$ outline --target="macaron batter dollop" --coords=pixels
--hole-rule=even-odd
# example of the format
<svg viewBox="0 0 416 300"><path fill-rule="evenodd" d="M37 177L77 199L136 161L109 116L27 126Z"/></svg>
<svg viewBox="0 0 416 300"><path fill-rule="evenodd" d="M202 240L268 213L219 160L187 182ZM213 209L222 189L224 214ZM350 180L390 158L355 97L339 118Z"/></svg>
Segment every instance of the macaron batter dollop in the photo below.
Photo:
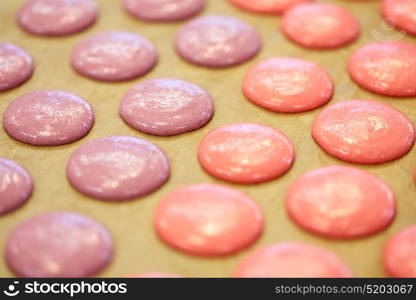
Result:
<svg viewBox="0 0 416 300"><path fill-rule="evenodd" d="M416 96L416 44L407 42L380 42L368 44L355 51L350 58L348 64L348 71L352 79L358 84L365 89L378 94L386 96L399 97L411 97Z"/></svg>
<svg viewBox="0 0 416 300"><path fill-rule="evenodd" d="M175 47L180 56L190 63L208 67L226 67L239 64L244 62L255 56L260 50L262 46L261 37L255 28L237 18L227 16L211 15L196 18L188 22L180 28L175 37Z"/></svg>
<svg viewBox="0 0 416 300"><path fill-rule="evenodd" d="M102 81L121 81L133 79L143 75L152 69L156 64L158 57L158 53L154 45L147 39L137 34L123 31L111 31L92 35L79 42L72 51L71 60L72 67L80 74L89 78Z"/></svg>
<svg viewBox="0 0 416 300"><path fill-rule="evenodd" d="M231 254L247 247L256 241L262 232L264 223L262 211L253 199L232 188L210 184L197 184L176 189L163 198L156 209L154 220L156 230L161 239L173 247L190 254L212 256Z"/></svg>
<svg viewBox="0 0 416 300"><path fill-rule="evenodd" d="M402 230L391 237L386 244L383 251L383 261L384 267L389 276L395 277L416 278L416 225L414 225L409 227Z"/></svg>
<svg viewBox="0 0 416 300"><path fill-rule="evenodd" d="M168 22L184 20L200 12L205 7L205 0L123 0L123 4L128 13L137 18L145 21L160 22Z"/></svg>
<svg viewBox="0 0 416 300"><path fill-rule="evenodd" d="M0 92L2 92L16 87L20 85L26 81L32 76L34 68L34 63L32 57L26 51L19 47L13 44L0 42Z"/></svg>
<svg viewBox="0 0 416 300"><path fill-rule="evenodd" d="M209 93L200 87L190 82L178 79L160 78L162 79L152 79L143 81L130 88L123 98L120 105L120 114L124 121L132 127L142 132L159 136L168 136L180 134L195 130L207 124L211 119L214 113L214 103Z"/></svg>
<svg viewBox="0 0 416 300"><path fill-rule="evenodd" d="M22 28L28 32L39 35L52 36L62 36L76 33L83 30L94 24L98 16L98 8L96 2L92 0L27 0L18 11L17 16L17 21Z"/></svg>
<svg viewBox="0 0 416 300"><path fill-rule="evenodd" d="M253 123L237 123L235 124L225 125L209 132L202 140L199 147L198 158L201 165L207 172L214 176L223 180L239 183L256 183L268 181L281 176L290 170L295 160L295 152L294 147L288 138L279 130L264 125Z"/></svg>
<svg viewBox="0 0 416 300"><path fill-rule="evenodd" d="M334 88L332 79L326 71L314 62L292 57L275 57L259 62L246 73L243 82L243 92L248 99L255 104L273 111L285 113L293 113L311 110L327 103L332 97Z"/></svg>
<svg viewBox="0 0 416 300"><path fill-rule="evenodd" d="M154 144L146 140L139 138L127 136L110 136L94 139L82 145L71 155L67 164L67 177L72 186L80 192L88 196L109 201L120 201L129 200L146 195L154 191L163 185L168 179L170 175L170 163L164 151Z"/></svg>
<svg viewBox="0 0 416 300"><path fill-rule="evenodd" d="M323 3L308 3L295 6L284 14L281 21L281 28L284 34L291 40L303 47L315 49L328 49L337 48L348 44L356 40L360 33L360 25L354 15L344 8L335 4Z"/></svg>
<svg viewBox="0 0 416 300"><path fill-rule="evenodd" d="M95 275L108 265L113 255L114 247L111 235L103 225L83 215L66 212L54 212L35 216L20 223L10 234L7 240L5 250L5 259L10 268L18 275L22 277L87 277Z"/></svg>
<svg viewBox="0 0 416 300"><path fill-rule="evenodd" d="M33 187L33 181L31 176L27 170L17 163L15 161L4 158L0 158L0 215L7 213L14 210L24 204L28 200L32 193Z"/></svg>
<svg viewBox="0 0 416 300"><path fill-rule="evenodd" d="M404 30L410 34L416 35L416 1L412 0L383 0L381 10L384 17L386 21L400 30Z"/></svg>
<svg viewBox="0 0 416 300"><path fill-rule="evenodd" d="M396 202L394 194L390 187L377 177L361 169L344 166L328 166L308 171L295 180L290 186L286 194L285 201L287 213L298 225L310 232L329 238L356 238L376 233L387 227L393 220L396 210Z"/></svg>
<svg viewBox="0 0 416 300"><path fill-rule="evenodd" d="M87 134L91 129L94 123L94 113L90 104L80 97L72 93L64 91L45 90L28 93L17 98L8 106L3 116L3 126L9 135L22 142L29 144L43 146L52 146L66 144L78 140Z"/></svg>
<svg viewBox="0 0 416 300"><path fill-rule="evenodd" d="M314 277L323 278L351 277L352 274L349 268L334 254L322 248L298 242L283 242L263 247L253 251L241 260L234 273L234 277L261 278L303 278Z"/></svg>
<svg viewBox="0 0 416 300"><path fill-rule="evenodd" d="M242 9L252 12L256 13L273 14L280 14L294 6L302 3L306 3L312 0L228 0L232 3Z"/></svg>
<svg viewBox="0 0 416 300"><path fill-rule="evenodd" d="M404 113L389 105L381 102L369 100L350 100L338 102L325 108L318 114L313 123L312 134L317 143L329 154L342 160L354 163L367 164L378 164L388 162L400 158L410 151L414 144L415 140L415 130L411 120Z"/></svg>

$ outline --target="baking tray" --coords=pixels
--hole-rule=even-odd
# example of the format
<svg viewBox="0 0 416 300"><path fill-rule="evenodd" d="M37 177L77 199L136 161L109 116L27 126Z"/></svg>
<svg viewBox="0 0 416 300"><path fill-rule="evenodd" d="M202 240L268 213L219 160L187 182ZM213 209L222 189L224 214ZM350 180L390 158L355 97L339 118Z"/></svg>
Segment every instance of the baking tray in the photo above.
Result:
<svg viewBox="0 0 416 300"><path fill-rule="evenodd" d="M281 114L268 111L254 105L245 99L241 91L241 84L244 73L256 62L275 56L296 56L319 63L331 74L336 84L336 91L331 103L354 98L375 99L392 105L407 114L412 120L416 122L416 98L399 99L384 97L364 91L350 80L346 71L346 63L349 56L358 47L374 41L402 39L415 42L415 39L389 27L383 22L379 12L379 2L325 1L339 4L351 10L362 24L362 35L354 44L337 50L317 51L303 49L288 41L279 31L279 17L252 14L239 10L224 0L208 0L203 14L217 14L235 16L255 26L260 31L265 45L257 58L239 66L223 69L209 69L190 65L177 56L172 45L173 36L182 23L147 23L136 20L125 13L120 1L99 0L100 18L92 28L73 36L48 38L30 35L22 31L15 23L15 12L24 0L0 0L0 40L15 43L30 52L36 62L35 74L28 82L18 88L0 94L0 114L19 95L39 89L54 89L71 91L85 98L93 105L96 116L95 126L86 137L72 144L55 147L34 147L15 141L0 129L0 156L13 159L28 169L34 178L35 187L33 195L26 205L12 213L0 217L0 251L3 251L6 238L9 232L24 219L48 211L70 211L85 214L103 223L114 236L116 250L113 261L99 276L116 277L147 271L165 271L193 277L229 277L242 257L257 247L283 241L300 241L323 247L335 253L351 267L357 277L384 277L381 261L381 250L388 237L399 230L416 222L416 193L411 173L416 164L416 148L404 157L391 163L373 166L358 166L384 179L396 193L398 204L398 213L394 222L387 230L367 238L345 241L324 239L301 230L285 214L283 199L289 184L306 170L333 164L347 164L325 154L311 138L311 122L320 109L300 114ZM223 184L237 188L254 198L264 210L266 221L264 234L253 246L237 254L220 258L202 258L187 255L172 249L158 239L153 228L152 215L161 197L177 187L204 182ZM82 144L92 139L110 135L130 135L144 138L157 144L167 152L172 164L172 175L168 183L159 190L146 197L125 203L108 203L83 196L73 189L66 180L65 167L70 154ZM295 145L297 156L294 167L285 176L267 183L252 185L231 184L215 179L203 171L198 163L196 154L199 142L208 131L225 124L249 121L281 129ZM194 132L173 137L156 137L143 134L128 127L118 115L119 102L124 93L135 83L145 78L172 77L191 81L209 90L216 104L216 115L206 127ZM123 83L103 83L87 79L76 74L69 65L70 51L76 42L91 34L109 30L126 30L144 35L155 43L160 53L160 60L156 68L143 78ZM0 260L0 276L13 277L4 260Z"/></svg>

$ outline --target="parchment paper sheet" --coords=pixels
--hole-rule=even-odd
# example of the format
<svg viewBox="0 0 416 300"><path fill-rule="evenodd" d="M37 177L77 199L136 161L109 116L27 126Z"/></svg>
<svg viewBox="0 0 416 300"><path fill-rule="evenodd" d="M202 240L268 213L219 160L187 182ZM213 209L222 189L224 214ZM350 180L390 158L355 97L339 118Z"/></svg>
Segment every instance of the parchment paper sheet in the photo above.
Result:
<svg viewBox="0 0 416 300"><path fill-rule="evenodd" d="M264 39L264 48L256 58L240 66L218 70L205 69L188 64L176 55L172 46L172 38L181 23L165 24L141 22L127 15L118 0L99 0L100 18L93 27L81 33L67 37L49 38L34 36L24 33L15 23L15 12L24 0L0 0L0 40L15 43L32 54L36 62L36 69L33 77L21 87L0 94L0 114L18 96L31 91L42 89L58 89L71 91L85 98L93 105L96 115L96 123L90 134L78 142L58 147L32 147L16 141L0 129L0 156L15 160L28 169L33 176L35 184L34 194L26 205L12 213L0 217L0 251L2 256L6 237L11 230L24 219L48 211L71 211L85 214L105 224L114 235L116 250L113 262L99 276L122 276L145 271L163 271L176 273L185 276L201 276L224 277L229 276L241 258L256 247L282 241L300 241L324 247L340 256L352 269L356 276L384 276L381 264L381 250L388 237L399 230L416 222L416 190L410 174L416 165L416 148L403 158L391 163L375 166L360 166L387 181L396 193L398 202L398 214L391 227L377 235L352 241L344 241L323 239L301 230L288 218L284 210L283 199L288 186L295 178L307 170L322 166L344 163L325 154L315 143L310 134L312 120L319 110L298 114L277 114L260 108L247 101L241 93L241 83L243 75L255 62L274 56L296 56L317 62L328 70L336 83L336 92L331 103L354 98L374 99L388 103L408 114L412 120L416 121L416 99L398 99L383 97L362 90L350 80L345 70L348 56L358 47L377 40L401 39L416 42L416 38L406 37L384 25L379 13L378 1L365 3L332 0L327 2L339 3L348 8L358 17L362 25L362 34L359 40L350 46L330 51L313 51L303 49L286 40L278 28L279 18L275 16L261 16L241 11L224 0L210 0L203 14L219 14L236 16L256 26ZM153 212L160 198L173 189L185 185L204 182L218 183L232 186L252 196L264 209L266 220L265 231L260 240L252 247L235 255L223 258L201 258L185 255L170 248L157 239L152 224ZM109 135L129 135L146 138L160 146L167 152L172 164L172 175L170 181L158 191L144 198L125 203L111 204L85 197L71 188L65 177L65 168L68 157L77 147L91 139ZM209 130L225 124L244 121L257 122L278 128L287 134L296 147L297 157L293 169L282 178L264 184L252 185L234 185L219 181L206 174L198 164L196 154L199 141ZM160 138L146 135L129 128L118 116L119 101L128 88L141 79L158 77L171 77L185 79L200 85L209 91L215 100L216 112L214 119L204 128L195 132L174 137ZM122 83L102 83L86 79L76 74L69 65L70 52L75 43L90 34L109 30L125 30L141 34L152 40L161 52L158 66L144 78ZM6 266L4 260L0 260L0 276L5 277L13 276Z"/></svg>

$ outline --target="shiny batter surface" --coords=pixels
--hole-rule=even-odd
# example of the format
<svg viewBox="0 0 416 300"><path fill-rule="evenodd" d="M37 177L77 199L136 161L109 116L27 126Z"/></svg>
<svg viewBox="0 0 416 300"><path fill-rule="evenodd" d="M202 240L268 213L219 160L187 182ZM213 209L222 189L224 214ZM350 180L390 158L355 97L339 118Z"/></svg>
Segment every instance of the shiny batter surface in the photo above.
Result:
<svg viewBox="0 0 416 300"><path fill-rule="evenodd" d="M145 74L155 66L158 58L158 53L154 45L147 39L137 34L123 31L111 31L109 32L98 33L88 37L77 44L72 51L71 60L72 67L79 73L84 76L94 79L104 81L120 81L133 79Z"/></svg>
<svg viewBox="0 0 416 300"><path fill-rule="evenodd" d="M258 13L275 14L280 14L294 6L302 3L306 3L312 0L230 0L230 2L242 9L252 12Z"/></svg>
<svg viewBox="0 0 416 300"><path fill-rule="evenodd" d="M90 104L80 97L69 92L63 91L44 90L29 93L21 96L14 100L7 108L3 116L3 126L9 135L22 142L29 144L43 146L52 146L66 144L78 140L87 134L91 129L94 123L94 113Z"/></svg>
<svg viewBox="0 0 416 300"><path fill-rule="evenodd" d="M409 97L416 96L416 44L407 42L380 42L378 43L372 43L364 46L355 51L351 56L348 63L348 71L352 79L358 84L365 89L375 93L387 96L400 97Z"/></svg>
<svg viewBox="0 0 416 300"><path fill-rule="evenodd" d="M70 157L67 166L67 177L72 186L80 192L92 197L109 201L118 201L129 200L149 194L160 187L168 180L170 173L170 163L165 153L158 147L152 143L146 140L138 138L126 136L110 136L95 139L88 142L79 147Z"/></svg>
<svg viewBox="0 0 416 300"><path fill-rule="evenodd" d="M415 141L415 131L411 120L403 113L391 106L378 101L366 100L350 100L336 103L325 108L318 114L313 123L312 134L315 140L328 154L345 161L362 164L376 164L388 162L399 158L408 153L413 146Z"/></svg>
<svg viewBox="0 0 416 300"><path fill-rule="evenodd" d="M8 90L18 86L30 78L32 74L34 69L34 65L32 57L26 51L19 47L13 44L9 43L0 43L0 92Z"/></svg>
<svg viewBox="0 0 416 300"><path fill-rule="evenodd" d="M130 88L123 98L120 105L120 114L124 121L132 127L145 133L160 136L168 136L175 135L195 130L207 124L211 119L214 113L214 104L208 92L193 83L178 79L161 78L143 81Z"/></svg>
<svg viewBox="0 0 416 300"><path fill-rule="evenodd" d="M390 187L379 178L361 169L344 166L328 166L308 171L294 181L290 186L286 194L285 200L287 213L299 226L313 233L330 238L356 238L376 233L387 227L393 220L396 210L396 203L394 194Z"/></svg>
<svg viewBox="0 0 416 300"><path fill-rule="evenodd" d="M275 57L259 62L246 73L243 82L243 91L246 97L253 103L270 110L278 112L289 113L308 111L323 105L329 101L332 97L334 88L332 80L328 73L318 65L313 62L293 57Z"/></svg>
<svg viewBox="0 0 416 300"><path fill-rule="evenodd" d="M416 226L414 225L409 227L402 230L391 237L386 244L384 248L383 255L383 261L385 270L389 276L395 277L416 278Z"/></svg>
<svg viewBox="0 0 416 300"><path fill-rule="evenodd" d="M28 171L24 168L14 161L4 158L0 158L0 215L7 213L16 209L22 205L28 200L32 193L33 187L33 183L32 178Z"/></svg>
<svg viewBox="0 0 416 300"><path fill-rule="evenodd" d="M354 15L343 7L337 5L324 3L308 3L295 6L286 12L281 21L281 28L284 34L291 40L303 47L317 49L332 49L346 45L354 41L360 35L360 25Z"/></svg>
<svg viewBox="0 0 416 300"><path fill-rule="evenodd" d="M257 54L260 50L262 46L261 37L254 27L234 17L214 15L207 15L191 20L180 28L175 37L175 47L178 53L187 61L195 64L210 67L226 67L242 63L248 60Z"/></svg>
<svg viewBox="0 0 416 300"><path fill-rule="evenodd" d="M160 238L171 246L189 254L212 256L231 254L243 249L254 243L263 231L263 213L254 200L237 190L224 186L209 184L198 184L180 188L171 192L161 200L156 210L154 220L155 228Z"/></svg>
<svg viewBox="0 0 416 300"><path fill-rule="evenodd" d="M204 137L200 143L198 155L199 162L206 171L216 177L228 181L240 183L258 183L274 179L284 174L289 171L293 164L295 159L295 151L293 145L285 135L277 129L262 125L253 123L235 123L237 124L226 125L213 130Z"/></svg>
<svg viewBox="0 0 416 300"><path fill-rule="evenodd" d="M266 278L288 278L323 277L327 278L338 277L351 277L352 274L350 270L337 256L322 248L297 242L283 242L260 248L252 252L242 259L240 263L237 267L234 273L234 277L246 277L251 278L255 277Z"/></svg>
<svg viewBox="0 0 416 300"><path fill-rule="evenodd" d="M200 12L205 7L205 0L124 0L123 4L128 13L137 18L145 21L164 22L178 21L186 19Z"/></svg>
<svg viewBox="0 0 416 300"><path fill-rule="evenodd" d="M111 260L113 253L113 242L110 233L102 225L87 217L79 214L62 212L47 213L33 217L22 222L11 232L6 242L5 257L8 265L18 276L25 277L87 277L95 275L103 269Z"/></svg>
<svg viewBox="0 0 416 300"><path fill-rule="evenodd" d="M416 35L416 1L412 0L383 0L381 10L383 16L387 22L399 29L404 30L410 34Z"/></svg>
<svg viewBox="0 0 416 300"><path fill-rule="evenodd" d="M98 8L96 2L91 0L27 0L17 13L17 22L27 32L39 35L54 36L60 36L72 34L80 31L92 25L96 20L98 16Z"/></svg>

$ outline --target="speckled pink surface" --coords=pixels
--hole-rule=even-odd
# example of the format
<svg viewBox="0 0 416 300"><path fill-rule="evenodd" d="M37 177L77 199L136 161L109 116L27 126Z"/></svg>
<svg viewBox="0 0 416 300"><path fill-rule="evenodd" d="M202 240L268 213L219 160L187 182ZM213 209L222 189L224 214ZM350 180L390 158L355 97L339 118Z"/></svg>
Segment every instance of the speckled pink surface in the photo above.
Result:
<svg viewBox="0 0 416 300"><path fill-rule="evenodd" d="M322 110L316 117L313 123L312 130L312 134L317 143L329 154L335 157L345 161L362 164L376 164L388 162L399 158L408 153L414 145L416 135L412 121L403 113L391 106L375 100L355 100L343 101L329 106Z"/></svg>
<svg viewBox="0 0 416 300"><path fill-rule="evenodd" d="M289 9L295 5L298 5L304 3L312 1L310 0L229 0L230 2L239 7L250 12L270 14L280 14Z"/></svg>
<svg viewBox="0 0 416 300"><path fill-rule="evenodd" d="M410 34L416 35L416 1L412 0L383 0L382 2L381 11L386 21L400 30L404 30Z"/></svg>
<svg viewBox="0 0 416 300"><path fill-rule="evenodd" d="M130 200L148 194L162 186L168 180L170 173L170 166L168 158L162 150L154 144L143 139L126 136L110 136L92 140L79 147L70 157L67 166L67 177L72 186L80 192L92 197L110 201L117 201Z"/></svg>
<svg viewBox="0 0 416 300"><path fill-rule="evenodd" d="M396 233L389 239L384 248L383 255L383 261L384 267L388 275L393 277L416 278L416 225L412 225Z"/></svg>
<svg viewBox="0 0 416 300"><path fill-rule="evenodd" d="M177 79L150 79L139 83L134 86L126 93L121 102L120 107L120 115L130 126L145 133L161 136L166 136L175 135L195 130L207 124L211 119L214 113L214 104L208 92L193 83Z"/></svg>
<svg viewBox="0 0 416 300"><path fill-rule="evenodd" d="M32 57L23 49L13 44L9 43L0 43L0 92L8 90L18 86L30 78L32 74L34 69L34 65Z"/></svg>
<svg viewBox="0 0 416 300"><path fill-rule="evenodd" d="M416 96L416 44L407 42L380 42L376 43L371 43L364 46L355 51L351 56L348 63L348 71L352 79L358 84L367 90L381 95L397 97L409 97Z"/></svg>
<svg viewBox="0 0 416 300"><path fill-rule="evenodd" d="M275 179L283 175L291 169L295 160L295 150L293 145L286 135L278 129L255 123L236 123L227 125L214 129L204 136L200 143L198 153L198 159L202 167L210 174L220 179L232 182L250 184L263 182Z"/></svg>
<svg viewBox="0 0 416 300"><path fill-rule="evenodd" d="M31 195L33 188L33 183L32 178L28 171L14 161L4 158L0 158L0 215L4 214L13 210L24 204L28 200Z"/></svg>
<svg viewBox="0 0 416 300"><path fill-rule="evenodd" d="M269 277L276 278L308 278L323 277L328 278L335 277L353 277L350 269L334 254L322 248L298 242L283 242L263 247L253 251L244 257L236 269L234 275L236 277L258 277L265 278Z"/></svg>
<svg viewBox="0 0 416 300"><path fill-rule="evenodd" d="M262 46L261 37L254 27L244 22L237 18L225 16L212 15L208 15L191 20L180 28L175 37L175 46L178 53L186 60L195 64L210 67L225 67L239 64L248 60L257 54L260 50Z"/></svg>
<svg viewBox="0 0 416 300"><path fill-rule="evenodd" d="M71 63L74 69L82 75L94 79L104 81L119 81L128 80L139 77L152 69L157 62L158 54L154 45L147 39L135 33L120 31L111 31L92 35L81 41L74 47L71 57Z"/></svg>
<svg viewBox="0 0 416 300"><path fill-rule="evenodd" d="M94 123L94 113L90 104L80 97L69 92L63 91L42 90L28 93L17 98L8 106L3 116L3 126L9 135L22 142L34 145L52 146L66 144L78 140L87 134L91 129Z"/></svg>
<svg viewBox="0 0 416 300"><path fill-rule="evenodd" d="M156 210L154 218L155 228L160 238L169 245L188 254L211 256L226 255L242 250L255 242L263 231L264 221L262 210L254 200L237 190L225 186L210 184L197 184L176 189L172 191L161 200Z"/></svg>
<svg viewBox="0 0 416 300"><path fill-rule="evenodd" d="M243 82L243 92L248 99L255 104L273 111L287 113L293 113L311 110L323 105L332 99L334 88L332 79L328 73L321 67L314 62L292 57L275 57L267 59L256 64L245 74Z"/></svg>
<svg viewBox="0 0 416 300"><path fill-rule="evenodd" d="M58 36L72 34L80 31L90 26L96 21L98 14L98 10L96 2L91 0L27 0L17 13L17 21L22 28L28 32L39 35L54 36Z"/></svg>
<svg viewBox="0 0 416 300"><path fill-rule="evenodd" d="M154 21L165 22L182 20L190 17L198 13L204 8L205 0L123 0L124 7L128 13L137 18L147 21Z"/></svg>
<svg viewBox="0 0 416 300"><path fill-rule="evenodd" d="M111 260L113 253L113 242L110 233L99 223L85 216L73 213L56 212L39 215L26 220L19 224L10 234L6 243L5 256L7 263L16 274L22 277L86 277L94 275L103 269Z"/></svg>
<svg viewBox="0 0 416 300"><path fill-rule="evenodd" d="M396 214L396 199L393 191L387 184L377 177L366 171L353 167L335 165L307 171L291 183L285 197L286 211L295 223L304 229L318 235L329 238L351 239L375 234L390 225Z"/></svg>
<svg viewBox="0 0 416 300"><path fill-rule="evenodd" d="M285 12L281 20L281 28L284 34L291 40L301 46L314 49L332 49L346 45L357 39L360 33L360 25L358 21L352 13L341 6L328 3L306 3L297 5Z"/></svg>

